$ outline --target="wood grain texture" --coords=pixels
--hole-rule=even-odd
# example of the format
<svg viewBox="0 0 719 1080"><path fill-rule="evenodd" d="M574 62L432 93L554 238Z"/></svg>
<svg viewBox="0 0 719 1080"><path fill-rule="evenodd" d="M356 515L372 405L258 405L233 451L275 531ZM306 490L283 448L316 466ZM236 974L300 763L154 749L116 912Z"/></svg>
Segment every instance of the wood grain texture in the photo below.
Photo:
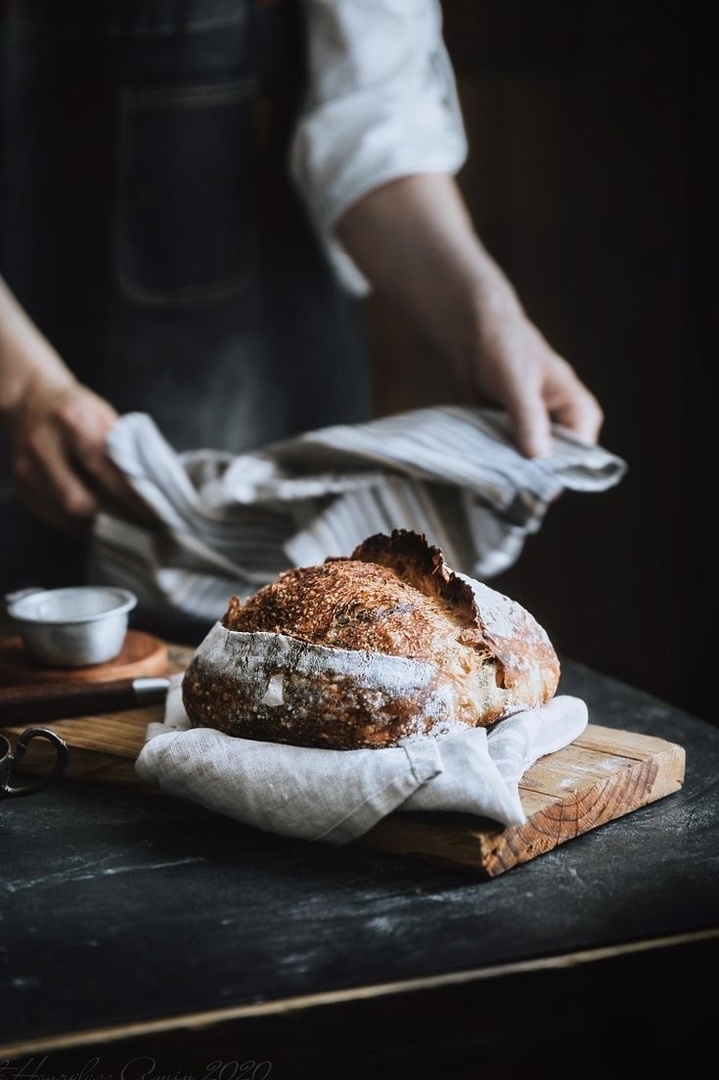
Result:
<svg viewBox="0 0 719 1080"><path fill-rule="evenodd" d="M681 789L685 773L685 750L680 746L662 739L590 724L582 735L569 746L536 762L523 776L519 789L528 822L521 826L503 829L464 815L453 815L445 821L440 814L398 814L380 823L359 842L378 850L453 862L477 869L483 876L494 877L596 827Z"/></svg>
<svg viewBox="0 0 719 1080"><path fill-rule="evenodd" d="M419 858L473 870L481 877L492 878L557 847L566 841L679 790L684 782L686 754L682 746L661 738L590 724L574 743L537 761L524 775L518 787L527 819L523 826L504 828L491 821L461 814L433 813L395 813L382 821L355 843L374 850ZM163 719L162 704L143 708L53 722L43 725L59 733L71 749L67 778L136 787L159 793L159 789L138 779L133 764L143 744L148 723ZM41 771L52 761L52 749L37 739L25 765L28 771ZM167 671L183 671L192 651L183 647L169 646ZM11 736L23 728L5 730Z"/></svg>

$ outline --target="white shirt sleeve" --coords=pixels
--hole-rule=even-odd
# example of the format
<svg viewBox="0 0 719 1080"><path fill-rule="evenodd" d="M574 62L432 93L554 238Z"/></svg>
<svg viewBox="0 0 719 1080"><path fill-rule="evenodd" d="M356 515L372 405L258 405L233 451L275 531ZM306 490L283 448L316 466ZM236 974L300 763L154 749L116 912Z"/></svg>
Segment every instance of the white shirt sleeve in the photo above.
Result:
<svg viewBox="0 0 719 1080"><path fill-rule="evenodd" d="M375 187L405 175L430 172L456 173L467 157L467 143L452 67L443 42L440 0L304 0L308 39L309 87L290 150L290 169L323 245L345 288L361 296L369 291L369 284L336 238L333 225L350 206Z"/></svg>

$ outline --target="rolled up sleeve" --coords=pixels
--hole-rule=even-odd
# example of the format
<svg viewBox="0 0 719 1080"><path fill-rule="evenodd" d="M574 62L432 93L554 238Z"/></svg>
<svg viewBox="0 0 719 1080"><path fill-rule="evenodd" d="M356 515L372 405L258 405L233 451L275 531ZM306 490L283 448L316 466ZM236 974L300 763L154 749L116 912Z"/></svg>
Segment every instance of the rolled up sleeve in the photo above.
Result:
<svg viewBox="0 0 719 1080"><path fill-rule="evenodd" d="M452 67L442 38L442 16L438 0L305 0L309 63L309 77L306 98L291 145L290 169L329 257L346 289L361 295L369 291L369 284L336 239L333 227L342 214L373 188L402 176L430 172L456 173L467 157L467 142Z"/></svg>

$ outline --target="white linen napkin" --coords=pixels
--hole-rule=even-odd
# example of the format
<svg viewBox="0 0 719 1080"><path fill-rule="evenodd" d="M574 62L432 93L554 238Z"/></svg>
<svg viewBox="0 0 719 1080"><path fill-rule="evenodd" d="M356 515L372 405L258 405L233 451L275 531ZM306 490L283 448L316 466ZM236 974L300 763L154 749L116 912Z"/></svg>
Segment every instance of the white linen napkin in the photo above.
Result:
<svg viewBox="0 0 719 1080"><path fill-rule="evenodd" d="M159 785L168 794L189 799L215 812L267 832L342 845L356 839L393 811L429 810L463 812L491 819L504 826L522 825L526 819L518 789L520 778L537 759L562 748L579 736L589 722L586 703L570 695L556 696L544 707L520 712L497 723L490 732L479 727L437 736L413 737L392 748L343 751L300 747L247 740L206 728L191 728L181 700L182 674L171 677L164 722L151 724L135 766L139 778Z"/></svg>
<svg viewBox="0 0 719 1080"><path fill-rule="evenodd" d="M442 550L447 564L475 578L494 577L516 561L528 535L539 530L548 506L566 489L596 493L616 485L626 473L626 462L601 447L582 444L555 425L552 456L530 461L514 448L506 416L499 410L433 406L354 425L340 425L309 432L251 453L233 455L208 448L176 454L147 414L125 414L108 435L109 454L147 505L153 519L147 528L101 513L94 529L90 574L95 581L122 585L136 593L144 610L164 614L178 611L214 622L225 608L230 595L246 596L290 566L320 563L329 555L347 555L370 534L404 528L423 534Z"/></svg>

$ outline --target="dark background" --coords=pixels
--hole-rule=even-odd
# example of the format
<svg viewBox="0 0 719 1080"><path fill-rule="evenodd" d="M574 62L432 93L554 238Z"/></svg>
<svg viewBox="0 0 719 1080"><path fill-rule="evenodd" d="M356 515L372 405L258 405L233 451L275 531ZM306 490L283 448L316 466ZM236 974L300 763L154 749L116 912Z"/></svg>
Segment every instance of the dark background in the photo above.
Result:
<svg viewBox="0 0 719 1080"><path fill-rule="evenodd" d="M691 4L631 5L605 2L444 0L445 39L456 70L471 152L459 179L483 241L511 279L530 315L554 347L569 359L603 405L606 417L601 444L627 461L630 471L618 487L602 494L566 493L550 508L540 533L530 538L517 565L490 583L526 605L545 625L559 651L716 723L710 692L709 622L716 577L709 551L712 483L705 478L713 405L708 386L699 380L699 315L695 303L698 269L695 254L699 194L693 152L695 128L705 123L703 69L698 60L703 29ZM374 298L370 303L380 411L447 400L445 377L431 353Z"/></svg>

